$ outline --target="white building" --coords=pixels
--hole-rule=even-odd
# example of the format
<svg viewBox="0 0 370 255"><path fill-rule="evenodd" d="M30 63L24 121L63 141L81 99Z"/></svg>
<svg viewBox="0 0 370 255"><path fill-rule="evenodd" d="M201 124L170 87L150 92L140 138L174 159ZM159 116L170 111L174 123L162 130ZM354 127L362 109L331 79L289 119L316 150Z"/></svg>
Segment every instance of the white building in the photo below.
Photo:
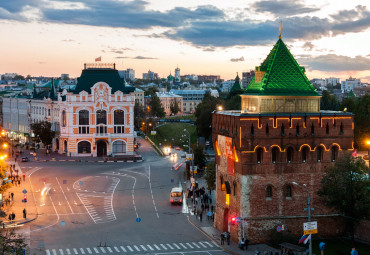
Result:
<svg viewBox="0 0 370 255"><path fill-rule="evenodd" d="M177 65L177 68L175 70L175 82L178 83L181 81L180 70L180 69Z"/></svg>
<svg viewBox="0 0 370 255"><path fill-rule="evenodd" d="M208 92L214 97L219 97L219 95L218 90L209 89L205 90L179 90L171 89L169 92L183 97L183 112L190 113L196 112L195 111L197 106L201 103L203 99L205 94Z"/></svg>
<svg viewBox="0 0 370 255"><path fill-rule="evenodd" d="M183 97L170 92L156 92L156 94L159 98L161 102L161 106L163 107L166 114L166 115L170 115L171 113L171 109L170 109L172 105L177 104L179 108L179 112L177 113L182 113L183 111Z"/></svg>
<svg viewBox="0 0 370 255"><path fill-rule="evenodd" d="M331 78L327 78L325 79L326 85L326 86L330 85L335 86L338 84L340 84L340 78L329 77Z"/></svg>
<svg viewBox="0 0 370 255"><path fill-rule="evenodd" d="M341 89L342 93L347 93L351 91L352 89L352 91L356 88L360 87L361 85L361 80L350 77L351 78L347 79L346 80L341 82Z"/></svg>

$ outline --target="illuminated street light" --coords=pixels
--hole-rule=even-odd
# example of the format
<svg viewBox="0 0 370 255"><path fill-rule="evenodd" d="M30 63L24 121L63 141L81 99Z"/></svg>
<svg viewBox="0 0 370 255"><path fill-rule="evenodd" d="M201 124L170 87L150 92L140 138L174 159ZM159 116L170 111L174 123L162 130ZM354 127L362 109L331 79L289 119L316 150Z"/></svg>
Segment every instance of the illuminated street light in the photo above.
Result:
<svg viewBox="0 0 370 255"><path fill-rule="evenodd" d="M366 140L366 143L368 147L368 153L369 167L369 172L368 170L369 177L370 175L370 140Z"/></svg>
<svg viewBox="0 0 370 255"><path fill-rule="evenodd" d="M6 143L5 144L4 142L3 147L5 150L8 146L8 144Z"/></svg>
<svg viewBox="0 0 370 255"><path fill-rule="evenodd" d="M219 105L218 108L219 111L222 111L223 110L223 106L221 105Z"/></svg>

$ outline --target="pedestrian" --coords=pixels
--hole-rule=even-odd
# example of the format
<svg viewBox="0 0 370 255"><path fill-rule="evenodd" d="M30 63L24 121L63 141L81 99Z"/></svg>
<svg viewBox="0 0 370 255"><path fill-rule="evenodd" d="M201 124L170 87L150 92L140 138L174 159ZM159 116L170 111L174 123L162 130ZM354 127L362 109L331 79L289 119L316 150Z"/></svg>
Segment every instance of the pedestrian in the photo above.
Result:
<svg viewBox="0 0 370 255"><path fill-rule="evenodd" d="M21 180L19 178L18 180L18 185L22 184L21 183Z"/></svg>
<svg viewBox="0 0 370 255"><path fill-rule="evenodd" d="M211 203L211 211L213 212L214 211L214 207Z"/></svg>
<svg viewBox="0 0 370 255"><path fill-rule="evenodd" d="M202 205L204 201L203 202L204 198L202 193L200 196L201 201Z"/></svg>
<svg viewBox="0 0 370 255"><path fill-rule="evenodd" d="M13 211L11 216L12 220L16 219L15 218L15 213Z"/></svg>
<svg viewBox="0 0 370 255"><path fill-rule="evenodd" d="M212 204L212 199L213 198L209 197L209 204Z"/></svg>
<svg viewBox="0 0 370 255"><path fill-rule="evenodd" d="M353 247L351 253L351 255L358 255L358 252L355 247Z"/></svg>
<svg viewBox="0 0 370 255"><path fill-rule="evenodd" d="M224 245L224 240L225 238L224 233L221 233L220 238L221 236L221 245Z"/></svg>
<svg viewBox="0 0 370 255"><path fill-rule="evenodd" d="M9 221L12 222L12 215L10 213L8 216Z"/></svg>
<svg viewBox="0 0 370 255"><path fill-rule="evenodd" d="M11 193L11 198L13 202L14 199L14 193ZM12 183L13 185L13 181L12 179Z"/></svg>
<svg viewBox="0 0 370 255"><path fill-rule="evenodd" d="M201 223L202 221L202 212L203 214L202 210L199 215L200 221Z"/></svg>
<svg viewBox="0 0 370 255"><path fill-rule="evenodd" d="M205 210L207 210L208 212L209 208L209 204L207 202L205 205Z"/></svg>
<svg viewBox="0 0 370 255"><path fill-rule="evenodd" d="M9 191L9 195L8 196L10 200L11 197L11 193Z"/></svg>
<svg viewBox="0 0 370 255"><path fill-rule="evenodd" d="M27 212L25 208L24 207L23 213L23 217L26 218L27 218L26 215L27 217Z"/></svg>
<svg viewBox="0 0 370 255"><path fill-rule="evenodd" d="M205 206L202 202L201 206L202 212L205 210Z"/></svg>
<svg viewBox="0 0 370 255"><path fill-rule="evenodd" d="M212 212L210 211L209 210L207 216L207 220L213 219L212 218Z"/></svg>
<svg viewBox="0 0 370 255"><path fill-rule="evenodd" d="M25 174L23 172L23 181L25 181Z"/></svg>
<svg viewBox="0 0 370 255"><path fill-rule="evenodd" d="M230 234L231 233L227 232L226 233L227 237L226 235L227 240L227 244L230 245Z"/></svg>

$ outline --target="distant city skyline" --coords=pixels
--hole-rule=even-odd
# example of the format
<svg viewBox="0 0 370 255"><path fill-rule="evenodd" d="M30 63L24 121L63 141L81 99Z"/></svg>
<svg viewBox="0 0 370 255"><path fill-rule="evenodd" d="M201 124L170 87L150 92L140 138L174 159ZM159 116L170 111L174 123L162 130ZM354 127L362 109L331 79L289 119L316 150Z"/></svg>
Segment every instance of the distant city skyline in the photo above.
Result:
<svg viewBox="0 0 370 255"><path fill-rule="evenodd" d="M370 10L368 1L364 0L345 1L291 0L276 1L272 0L253 1L247 0L214 1L208 0L175 0L137 1L97 0L56 1L42 0L18 0L16 1L1 1L0 6L0 25L2 32L2 43L0 73L17 73L25 76L29 74L36 76L59 76L66 73L71 77L79 77L84 63L94 62L96 58L101 56L102 62L117 63L116 68L120 70L134 68L137 79L150 70L158 74L161 78L174 73L177 66L181 69L181 74L219 75L226 80L235 78L236 73L252 70L264 60L278 39L280 19L283 23L282 37L299 64L306 67L306 74L309 79L335 77L346 79L351 76L360 79L364 82L370 82L370 48L368 44L370 37Z"/></svg>

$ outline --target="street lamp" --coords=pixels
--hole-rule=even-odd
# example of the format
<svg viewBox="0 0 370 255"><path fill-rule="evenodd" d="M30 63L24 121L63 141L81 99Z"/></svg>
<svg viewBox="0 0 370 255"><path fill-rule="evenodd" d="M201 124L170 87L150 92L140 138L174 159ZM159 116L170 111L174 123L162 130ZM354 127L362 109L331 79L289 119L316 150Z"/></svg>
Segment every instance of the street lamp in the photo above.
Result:
<svg viewBox="0 0 370 255"><path fill-rule="evenodd" d="M185 128L184 131L185 132L188 134L188 149L189 155L191 150L190 143L190 134Z"/></svg>
<svg viewBox="0 0 370 255"><path fill-rule="evenodd" d="M311 222L311 210L313 210L313 208L311 208L311 203L310 194L307 188L307 186L306 184L300 185L296 182L292 182L292 184L303 188L307 193L308 198L307 203L308 218L308 222ZM309 241L309 255L312 255L312 238L310 238Z"/></svg>
<svg viewBox="0 0 370 255"><path fill-rule="evenodd" d="M370 175L370 140L367 140L366 143L368 147L368 153L369 167L369 172L368 170L369 177Z"/></svg>
<svg viewBox="0 0 370 255"><path fill-rule="evenodd" d="M221 105L219 105L218 108L219 111L222 111L223 110L223 106Z"/></svg>

